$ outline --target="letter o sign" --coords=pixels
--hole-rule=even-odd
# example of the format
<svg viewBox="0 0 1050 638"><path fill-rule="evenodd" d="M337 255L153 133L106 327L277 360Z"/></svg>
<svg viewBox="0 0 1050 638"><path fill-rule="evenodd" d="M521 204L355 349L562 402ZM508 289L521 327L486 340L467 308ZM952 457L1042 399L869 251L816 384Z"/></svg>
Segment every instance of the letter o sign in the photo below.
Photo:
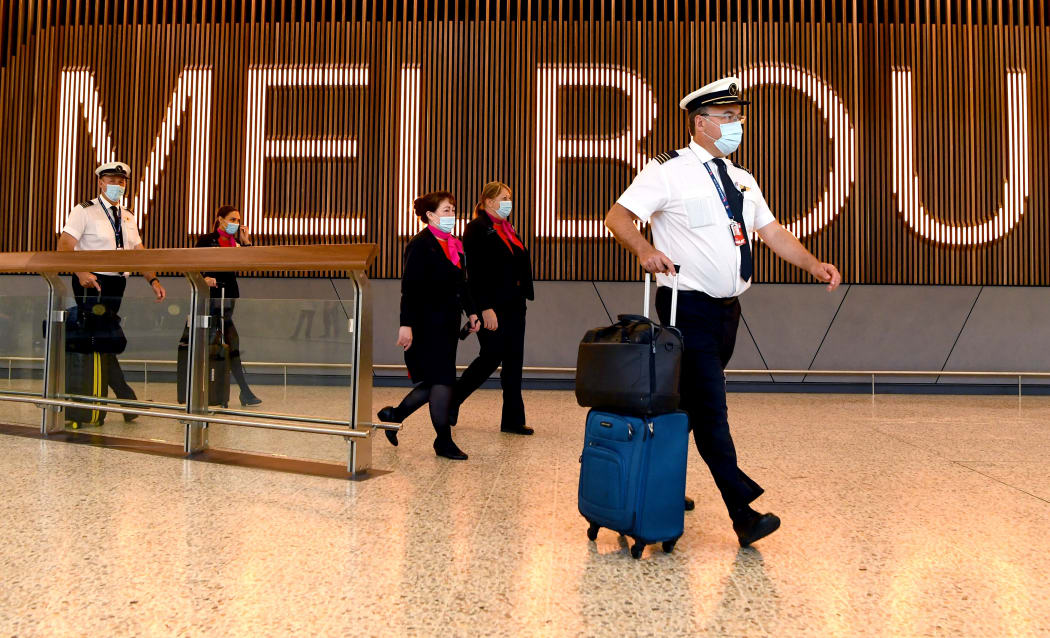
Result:
<svg viewBox="0 0 1050 638"><path fill-rule="evenodd" d="M785 227L797 237L802 238L819 231L838 215L847 199L856 174L856 156L855 133L847 110L835 91L818 77L807 72L786 65L762 64L745 70L739 74L745 90L765 84L777 84L794 88L808 97L821 112L827 125L827 130L833 144L833 156L832 167L828 177L828 186L820 199L808 213Z"/></svg>

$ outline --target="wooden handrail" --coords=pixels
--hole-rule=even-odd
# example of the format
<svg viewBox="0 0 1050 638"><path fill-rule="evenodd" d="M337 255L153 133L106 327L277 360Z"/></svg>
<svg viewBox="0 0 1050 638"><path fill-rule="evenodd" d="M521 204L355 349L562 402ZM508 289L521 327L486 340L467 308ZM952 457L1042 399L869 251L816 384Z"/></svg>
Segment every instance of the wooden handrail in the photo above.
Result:
<svg viewBox="0 0 1050 638"><path fill-rule="evenodd" d="M279 246L254 247L235 251L224 248L204 248L46 252L0 253L0 273L59 273L81 271L106 272L136 272L149 271L172 272L214 272L231 271L242 272L283 270L294 271L366 270L372 265L378 250L377 244L352 244Z"/></svg>

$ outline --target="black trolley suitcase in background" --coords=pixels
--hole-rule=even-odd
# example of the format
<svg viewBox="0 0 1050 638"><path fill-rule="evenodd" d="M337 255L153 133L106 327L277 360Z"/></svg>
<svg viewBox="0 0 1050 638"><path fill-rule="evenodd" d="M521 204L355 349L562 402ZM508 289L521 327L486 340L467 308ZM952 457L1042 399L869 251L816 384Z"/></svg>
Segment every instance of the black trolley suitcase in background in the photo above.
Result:
<svg viewBox="0 0 1050 638"><path fill-rule="evenodd" d="M219 316L212 319L218 319L218 326L209 328L207 352L208 356L208 405L227 407L229 402L230 386L230 348L224 333L224 322L225 298L222 294ZM188 356L189 326L187 325L178 345L177 360L177 401L184 404L187 400Z"/></svg>
<svg viewBox="0 0 1050 638"><path fill-rule="evenodd" d="M74 352L67 352L65 366L65 391L67 395L78 395L105 398L108 393L108 369L104 356L97 352L86 353ZM65 411L65 418L73 429L84 427L104 425L106 411L95 409L67 407Z"/></svg>
<svg viewBox="0 0 1050 638"><path fill-rule="evenodd" d="M119 316L104 306L102 292L98 291L97 299L92 299L86 289L83 298L76 299L76 304L67 310L66 331L65 394L102 398L108 397L109 373L109 360L126 349L127 343ZM66 407L65 418L73 429L103 425L107 412L99 409Z"/></svg>

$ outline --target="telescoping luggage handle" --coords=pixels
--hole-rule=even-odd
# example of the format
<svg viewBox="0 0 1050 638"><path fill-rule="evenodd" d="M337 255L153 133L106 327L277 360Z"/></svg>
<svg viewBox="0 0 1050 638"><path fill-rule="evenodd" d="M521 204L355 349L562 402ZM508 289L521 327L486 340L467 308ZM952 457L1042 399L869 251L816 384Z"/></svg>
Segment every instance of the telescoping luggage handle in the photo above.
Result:
<svg viewBox="0 0 1050 638"><path fill-rule="evenodd" d="M674 264L675 273L672 279L672 294L670 314L670 326L675 326L677 317L677 311L678 291L680 264ZM646 271L644 281L644 291L643 316L648 319L649 317L649 312L651 289L651 275Z"/></svg>

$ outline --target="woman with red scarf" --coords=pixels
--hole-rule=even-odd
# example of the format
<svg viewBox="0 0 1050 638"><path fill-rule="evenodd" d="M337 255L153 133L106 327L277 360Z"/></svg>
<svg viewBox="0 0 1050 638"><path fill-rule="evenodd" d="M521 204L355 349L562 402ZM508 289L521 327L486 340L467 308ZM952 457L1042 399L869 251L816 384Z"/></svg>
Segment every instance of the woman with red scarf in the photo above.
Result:
<svg viewBox="0 0 1050 638"><path fill-rule="evenodd" d="M484 186L474 212L474 218L467 226L463 240L468 260L468 281L473 299L482 313L484 329L479 332L480 352L455 386L453 424L460 404L502 364L500 376L503 394L501 432L522 435L533 435L533 429L527 426L521 390L524 347L526 301L534 299L533 281L529 252L508 219L512 211L511 188L498 181L493 181Z"/></svg>
<svg viewBox="0 0 1050 638"><path fill-rule="evenodd" d="M480 326L466 282L462 242L453 235L456 219L456 202L451 193L440 191L422 196L413 203L416 214L427 226L410 241L405 251L401 293L400 324L397 343L403 348L410 377L416 385L397 407L387 406L378 412L379 420L389 423L400 423L422 405L429 403L430 416L437 436L433 446L437 455L454 460L467 460L467 455L452 441L450 416L453 405L453 386L456 381L456 353L462 313L469 315L469 332L478 332ZM396 432L386 431L387 437L394 446L398 444Z"/></svg>
<svg viewBox="0 0 1050 638"><path fill-rule="evenodd" d="M223 335L230 350L230 366L232 374L240 388L240 401L243 406L259 405L262 401L252 391L247 382L239 350L239 337L232 321L232 316L239 290L236 273L232 272L204 273L206 281L211 288L211 314L217 317L221 316L223 323ZM199 237L195 247L248 247L252 245L249 233L241 224L241 213L233 206L223 206L217 212L214 224L215 231Z"/></svg>

